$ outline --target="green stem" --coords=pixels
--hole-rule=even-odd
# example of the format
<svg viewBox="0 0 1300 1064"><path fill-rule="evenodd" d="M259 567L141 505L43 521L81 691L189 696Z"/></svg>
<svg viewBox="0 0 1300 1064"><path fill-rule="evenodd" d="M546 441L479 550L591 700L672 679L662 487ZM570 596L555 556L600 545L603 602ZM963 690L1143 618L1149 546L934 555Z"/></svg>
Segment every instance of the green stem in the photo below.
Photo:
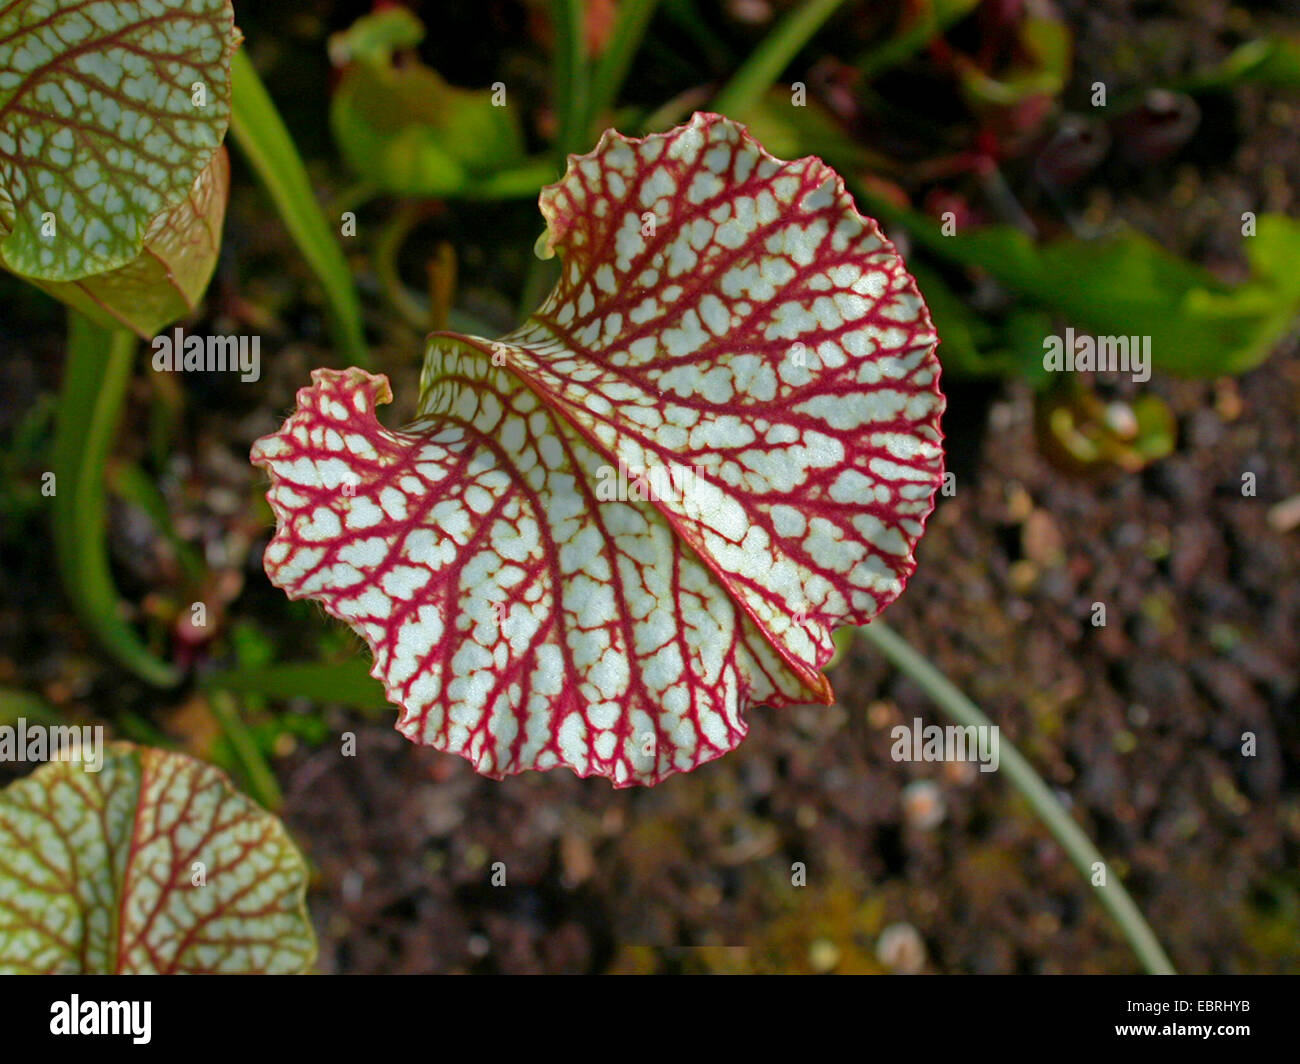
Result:
<svg viewBox="0 0 1300 1064"><path fill-rule="evenodd" d="M151 684L166 688L180 682L178 669L154 656L122 616L120 600L112 578L108 555L106 501L106 466L128 388L137 341L128 330L105 330L73 310L69 315L67 355L58 405L53 457L55 480L53 511L55 557L66 592L83 623L117 660Z"/></svg>
<svg viewBox="0 0 1300 1064"><path fill-rule="evenodd" d="M1063 848L1087 883L1092 881L1094 865L1104 862L1095 846L1020 752L1005 739L999 740L1000 767ZM953 684L893 630L878 619L858 629L891 662L926 692L944 714L961 725L992 727L991 721ZM1145 919L1111 869L1104 886L1096 887L1101 901L1149 974L1174 974L1174 968Z"/></svg>
<svg viewBox="0 0 1300 1064"><path fill-rule="evenodd" d="M199 680L204 690L278 699L301 697L320 703L337 703L364 710L392 709L382 684L370 676L368 660L354 657L342 662L297 662L235 667L210 673Z"/></svg>
<svg viewBox="0 0 1300 1064"><path fill-rule="evenodd" d="M615 23L606 48L597 62L592 77L588 114L597 118L613 106L622 87L657 6L659 0L624 0L618 5Z"/></svg>
<svg viewBox="0 0 1300 1064"><path fill-rule="evenodd" d="M372 254L372 265L385 296L405 321L418 331L427 332L431 329L430 310L426 302L411 292L402 280L398 266L399 253L407 238L425 215L423 206L418 202L407 201L400 206L382 226Z"/></svg>
<svg viewBox="0 0 1300 1064"><path fill-rule="evenodd" d="M710 109L725 115L743 115L758 103L800 51L838 8L844 0L810 0L790 11L754 50L713 101Z"/></svg>
<svg viewBox="0 0 1300 1064"><path fill-rule="evenodd" d="M361 367L372 365L364 338L360 304L346 260L331 228L320 211L302 161L285 126L245 51L236 51L231 67L233 106L230 131L276 208L279 216L324 289L336 344L346 357Z"/></svg>
<svg viewBox="0 0 1300 1064"><path fill-rule="evenodd" d="M561 172L566 167L568 154L579 153L586 147L590 77L584 38L584 0L552 0L551 9L555 38L554 89L559 129L557 147Z"/></svg>
<svg viewBox="0 0 1300 1064"><path fill-rule="evenodd" d="M209 695L209 705L230 745L250 794L260 805L272 812L282 805L282 794L275 776L243 719L236 699L229 692L213 691Z"/></svg>

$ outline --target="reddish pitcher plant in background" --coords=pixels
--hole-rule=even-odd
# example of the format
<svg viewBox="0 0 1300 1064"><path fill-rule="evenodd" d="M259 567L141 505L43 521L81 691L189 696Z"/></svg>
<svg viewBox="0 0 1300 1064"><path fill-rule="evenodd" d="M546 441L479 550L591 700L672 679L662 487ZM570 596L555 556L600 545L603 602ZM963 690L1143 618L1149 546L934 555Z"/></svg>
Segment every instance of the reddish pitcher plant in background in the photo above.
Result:
<svg viewBox="0 0 1300 1064"><path fill-rule="evenodd" d="M651 784L724 754L744 738L747 706L833 701L823 667L833 652L832 629L867 623L902 591L940 479L942 462L936 335L916 285L874 222L859 215L839 176L816 158L777 161L734 121L700 113L686 126L638 140L610 132L540 196L547 227L540 250L561 256L561 279L540 310L499 342L443 332L430 336L417 421L398 432L379 425L374 408L392 399L387 379L357 370L317 370L281 431L257 441L251 458L267 470L278 529L265 554L266 572L292 598L313 598L363 636L408 739L462 755L492 778L562 764L621 786ZM606 491L612 471L632 481L628 490Z"/></svg>

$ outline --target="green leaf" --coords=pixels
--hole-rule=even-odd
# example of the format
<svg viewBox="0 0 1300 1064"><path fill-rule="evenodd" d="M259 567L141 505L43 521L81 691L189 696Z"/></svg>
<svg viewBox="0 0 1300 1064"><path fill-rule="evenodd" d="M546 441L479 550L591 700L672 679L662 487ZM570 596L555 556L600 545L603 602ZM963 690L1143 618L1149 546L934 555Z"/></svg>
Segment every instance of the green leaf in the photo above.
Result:
<svg viewBox="0 0 1300 1064"><path fill-rule="evenodd" d="M493 105L493 90L468 90L449 85L437 72L408 56L401 64L394 63L394 49L411 47L423 37L423 29L409 10L394 7L363 18L330 41L331 57L346 64L331 104L330 119L334 137L347 164L374 187L403 196L450 196L466 192L474 182L524 162L521 131L513 108Z"/></svg>
<svg viewBox="0 0 1300 1064"><path fill-rule="evenodd" d="M1151 336L1153 367L1180 376L1199 377L1243 373L1263 362L1300 315L1300 277L1293 265L1300 253L1300 222L1279 214L1259 217L1256 236L1245 238L1244 249L1252 270L1249 278L1236 286L1220 280L1207 270L1171 254L1140 232L1128 231L1092 241L1069 237L1039 246L1020 230L1005 226L989 226L944 237L933 220L917 212L903 210L859 187L858 196L883 218L907 226L914 239L943 258L982 270L1019 295L1099 335Z"/></svg>
<svg viewBox="0 0 1300 1064"><path fill-rule="evenodd" d="M259 666L244 666L212 674L204 678L203 685L206 689L281 699L306 698L319 703L338 703L364 710L378 710L391 708L382 684L369 675L369 665L356 658L337 663L294 663Z"/></svg>
<svg viewBox="0 0 1300 1064"><path fill-rule="evenodd" d="M1042 338L1051 331L1051 318L1045 312L1029 309L1013 310L1001 328L974 311L948 286L937 272L919 263L913 263L912 271L932 316L940 341L939 354L945 373L969 377L1018 377L1038 386L1048 379L1042 360Z"/></svg>
<svg viewBox="0 0 1300 1064"><path fill-rule="evenodd" d="M222 141L230 116L230 59L237 40L229 0L176 0L165 5L142 0L90 3L14 0L0 8L0 263L20 276L47 281L73 281L128 265L142 252L155 219L182 202Z"/></svg>
<svg viewBox="0 0 1300 1064"><path fill-rule="evenodd" d="M304 165L270 97L247 56L240 51L232 62L233 98L232 134L274 205L291 236L324 289L337 347L352 363L363 366L371 365L364 337L360 303L352 281L350 270L335 236L318 207Z"/></svg>
<svg viewBox="0 0 1300 1064"><path fill-rule="evenodd" d="M1257 84L1291 91L1300 90L1300 39L1293 37L1276 37L1253 40L1239 46L1217 67L1179 83L1175 86L1191 92L1234 88L1244 84Z"/></svg>
<svg viewBox="0 0 1300 1064"><path fill-rule="evenodd" d="M74 761L52 761L0 793L0 973L121 974L226 973L301 973L311 966L317 951L304 900L308 870L281 823L234 790L220 770L183 755L117 742L104 749L102 768Z"/></svg>
<svg viewBox="0 0 1300 1064"><path fill-rule="evenodd" d="M1300 223L1281 216L1266 216L1258 221L1258 235L1245 241L1253 276L1238 286L1227 285L1202 268L1169 254L1151 239L1135 231L1095 242L1068 238L1039 249L1020 231L1002 226L948 239L965 242L962 254L1011 287L1065 314L1069 319L1100 334L1151 336L1153 366L1167 372L1188 376L1211 376L1244 372L1265 360L1300 312L1300 276L1292 267L1300 248Z"/></svg>
<svg viewBox="0 0 1300 1064"><path fill-rule="evenodd" d="M53 459L55 482L53 513L55 553L64 587L81 620L113 656L146 681L158 686L172 686L181 678L174 666L157 659L123 617L108 560L105 499L105 467L120 418L136 347L135 337L121 329L109 333L74 312L69 317L68 353L59 400Z"/></svg>
<svg viewBox="0 0 1300 1064"><path fill-rule="evenodd" d="M75 281L59 282L32 281L38 286L105 328L125 327L144 339L152 338L174 321L191 313L198 304L216 267L229 188L229 159L222 146L195 180L189 195L154 221L148 232L144 249L127 265Z"/></svg>

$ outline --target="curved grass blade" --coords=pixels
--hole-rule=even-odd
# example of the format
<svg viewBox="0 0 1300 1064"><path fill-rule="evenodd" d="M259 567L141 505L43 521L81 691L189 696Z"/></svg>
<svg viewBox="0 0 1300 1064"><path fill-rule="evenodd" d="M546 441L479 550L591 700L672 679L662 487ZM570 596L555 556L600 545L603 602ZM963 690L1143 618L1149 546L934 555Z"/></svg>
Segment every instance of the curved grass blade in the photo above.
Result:
<svg viewBox="0 0 1300 1064"><path fill-rule="evenodd" d="M588 112L597 120L614 105L660 0L624 0L617 6L614 25L606 48L594 65L591 79Z"/></svg>
<svg viewBox="0 0 1300 1064"><path fill-rule="evenodd" d="M1104 862L1098 850L1021 753L1004 738L1000 742L1000 765L1008 778L1065 851L1086 882L1091 883L1096 865ZM980 709L940 672L886 624L878 620L858 629L882 654L926 692L944 714L962 726L989 727L993 725ZM1103 907L1107 910L1149 974L1175 974L1173 965L1117 875L1110 875L1105 886L1095 888Z"/></svg>
<svg viewBox="0 0 1300 1064"><path fill-rule="evenodd" d="M65 590L82 621L112 655L147 682L164 688L180 681L179 671L153 654L123 618L109 567L106 528L106 463L117 429L134 358L137 339L125 330L106 331L74 311L70 313L67 355L58 406L53 461L56 476L53 515L56 556Z"/></svg>
<svg viewBox="0 0 1300 1064"><path fill-rule="evenodd" d="M555 38L554 89L559 131L556 144L561 168L567 156L580 150L587 140L590 93L590 72L585 43L585 6L582 0L552 0L551 7L553 30Z"/></svg>
<svg viewBox="0 0 1300 1064"><path fill-rule="evenodd" d="M274 774L243 717L241 708L236 699L227 691L213 691L208 701L211 711L225 736L233 754L237 773L254 799L266 810L278 810L284 798Z"/></svg>
<svg viewBox="0 0 1300 1064"><path fill-rule="evenodd" d="M324 289L330 321L340 353L360 366L371 365L364 337L361 308L346 259L317 204L304 165L270 97L246 54L241 51L232 60L233 104L231 130L239 146L275 206L288 231Z"/></svg>
<svg viewBox="0 0 1300 1064"><path fill-rule="evenodd" d="M844 0L809 0L788 13L749 56L714 99L710 109L723 114L743 115L756 106L799 52L842 4Z"/></svg>

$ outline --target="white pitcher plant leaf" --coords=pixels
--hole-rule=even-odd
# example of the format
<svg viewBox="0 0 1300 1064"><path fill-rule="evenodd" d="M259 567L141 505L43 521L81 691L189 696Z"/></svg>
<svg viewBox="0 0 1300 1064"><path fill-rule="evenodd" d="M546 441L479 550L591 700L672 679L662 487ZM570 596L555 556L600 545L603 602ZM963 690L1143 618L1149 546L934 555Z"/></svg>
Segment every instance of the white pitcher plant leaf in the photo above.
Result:
<svg viewBox="0 0 1300 1064"><path fill-rule="evenodd" d="M317 370L281 431L257 441L251 458L271 476L268 497L279 526L264 555L268 575L292 598L312 598L363 636L407 738L464 756L489 777L561 765L623 785L651 784L720 756L743 739L748 706L834 701L823 667L833 654L832 630L869 622L903 590L943 471L937 339L916 285L874 222L859 215L839 176L817 158L778 161L729 118L699 113L685 126L638 140L610 132L540 196L547 227L539 248L561 257L561 280L540 309L500 341L441 332L430 337L418 417L401 431L380 426L374 408L392 398L386 378L357 370Z"/></svg>

